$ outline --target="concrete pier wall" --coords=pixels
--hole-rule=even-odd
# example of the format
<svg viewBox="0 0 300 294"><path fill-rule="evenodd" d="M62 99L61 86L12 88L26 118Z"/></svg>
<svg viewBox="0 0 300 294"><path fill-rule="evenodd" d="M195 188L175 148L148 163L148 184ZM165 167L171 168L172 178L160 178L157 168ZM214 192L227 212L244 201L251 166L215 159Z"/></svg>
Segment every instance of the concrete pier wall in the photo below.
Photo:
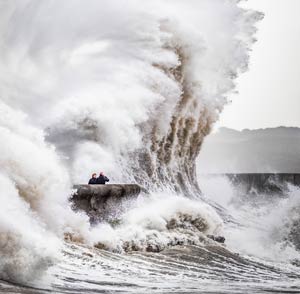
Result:
<svg viewBox="0 0 300 294"><path fill-rule="evenodd" d="M91 220L93 222L108 218L118 211L122 210L122 204L127 200L136 198L141 193L142 189L140 186L133 184L108 184L104 185L74 185L74 193L71 198L73 209L83 211L87 213Z"/></svg>
<svg viewBox="0 0 300 294"><path fill-rule="evenodd" d="M122 206L128 204L128 200L135 199L145 189L135 184L108 184L104 185L74 185L74 193L71 198L72 205L74 210L80 210L86 212L89 216L92 222L112 217L123 209ZM288 183L300 187L300 174L288 173L245 173L235 174L210 174L206 176L226 176L234 185L239 187L244 193L284 193L288 188Z"/></svg>
<svg viewBox="0 0 300 294"><path fill-rule="evenodd" d="M300 187L300 173L241 173L239 174L222 174L225 176L234 184L240 186L244 188L246 192L264 192L268 193L277 192L284 192L288 187L288 183Z"/></svg>

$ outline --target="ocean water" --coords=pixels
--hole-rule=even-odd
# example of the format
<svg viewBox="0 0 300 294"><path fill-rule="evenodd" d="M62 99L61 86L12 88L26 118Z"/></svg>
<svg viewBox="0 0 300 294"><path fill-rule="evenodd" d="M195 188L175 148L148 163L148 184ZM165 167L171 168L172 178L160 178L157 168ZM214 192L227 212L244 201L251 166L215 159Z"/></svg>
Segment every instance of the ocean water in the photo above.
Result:
<svg viewBox="0 0 300 294"><path fill-rule="evenodd" d="M43 278L33 282L20 283L1 280L0 291L6 293L138 293L300 293L300 256L299 245L290 236L294 226L298 230L296 221L299 217L299 188L291 187L282 195L244 195L223 176L201 176L202 189L208 199L188 200L174 196L162 201L155 197L133 204L125 214L121 225L106 231L106 235L97 237L107 248L89 246L81 242L67 241L62 245L60 259L49 268ZM222 197L216 208L223 217L221 221L218 217L210 225L217 225L220 233L227 238L224 245L206 238L198 228L193 227L193 220L197 218L194 213L208 208L202 206L203 201L212 203ZM192 218L188 221L178 222L177 225L164 230L157 222L160 217L167 221L168 215L177 216L169 200L178 205L177 210ZM149 252L144 246L160 245L160 252ZM127 241L131 241L131 247L127 246L125 252L120 249ZM206 219L217 217L212 213L206 214ZM144 210L147 204L149 214ZM151 209L149 202L155 203ZM193 205L185 204L191 200ZM158 211L151 211L155 206ZM157 201L161 203L159 210ZM202 204L195 208L198 202ZM103 234L103 228L98 232ZM137 214L139 210L143 216ZM205 215L203 210L200 215Z"/></svg>
<svg viewBox="0 0 300 294"><path fill-rule="evenodd" d="M252 45L255 41L256 23L263 18L261 13L244 8L243 1L229 0L158 0L150 1L130 0L73 1L3 0L0 4L0 272L0 291L4 293L104 293L125 292L190 293L194 292L229 293L297 292L299 287L298 200L299 190L291 187L283 195L245 195L223 178L198 177L196 171L196 161L205 137L210 131L227 101L227 95L235 90L235 79L247 69ZM72 211L69 200L74 184L86 183L92 172L104 171L114 183L137 183L148 191L121 208L115 205L114 222L105 221L91 225L86 214ZM206 237L210 234L226 236L226 245L221 245Z"/></svg>

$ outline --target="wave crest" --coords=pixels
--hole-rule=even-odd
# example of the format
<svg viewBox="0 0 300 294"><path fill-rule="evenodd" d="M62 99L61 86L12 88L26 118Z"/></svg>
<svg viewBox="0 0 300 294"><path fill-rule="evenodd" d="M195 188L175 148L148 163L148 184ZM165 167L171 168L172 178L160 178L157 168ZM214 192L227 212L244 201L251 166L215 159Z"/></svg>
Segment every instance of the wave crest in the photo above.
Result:
<svg viewBox="0 0 300 294"><path fill-rule="evenodd" d="M127 212L116 222L116 226L111 226L107 224L99 224L95 230L95 237L98 241L96 247L116 251L160 251L170 246L194 244L201 244L208 241L205 235L214 234L218 234L222 232L223 222L213 208L206 204L198 201L176 196L171 194L153 194L150 198L140 199L138 204Z"/></svg>

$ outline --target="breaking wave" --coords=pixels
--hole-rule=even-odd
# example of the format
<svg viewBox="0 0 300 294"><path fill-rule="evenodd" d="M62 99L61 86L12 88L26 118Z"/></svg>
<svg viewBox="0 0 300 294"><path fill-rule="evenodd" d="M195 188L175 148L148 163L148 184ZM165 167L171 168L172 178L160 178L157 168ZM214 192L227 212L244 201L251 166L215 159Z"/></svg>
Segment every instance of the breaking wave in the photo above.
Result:
<svg viewBox="0 0 300 294"><path fill-rule="evenodd" d="M164 193L162 194L155 194L148 198L140 199L138 203L122 216L115 228L107 224L98 225L99 232L96 247L103 248L119 252L126 251L143 251L158 252L170 246L198 244L209 241L206 236L209 234L218 234L221 232L223 223L221 219L214 210L214 209L205 203L176 196Z"/></svg>
<svg viewBox="0 0 300 294"><path fill-rule="evenodd" d="M300 246L299 205L299 201L300 189L291 185L281 192L250 194L245 194L244 188L234 185L225 176L201 176L201 187L205 195L220 205L229 214L231 218L224 228L223 232L227 239L227 244L232 250L248 255L258 257L265 260L270 260L274 262L290 262L299 264L300 256Z"/></svg>
<svg viewBox="0 0 300 294"><path fill-rule="evenodd" d="M172 244L198 244L204 240L206 234L218 232L222 227L222 221L213 208L203 202L182 197L197 198L200 192L196 176L196 160L204 137L208 134L227 100L226 95L233 91L235 78L247 68L249 53L256 32L255 23L261 19L261 14L241 8L239 1L201 0L184 1L174 0L143 2L143 7L138 0L122 1L41 1L33 0L15 1L0 2L0 167L0 279L26 281L34 278L59 258L64 238L86 244L119 251L146 250L150 247L158 251ZM106 171L114 182L138 183L150 190L152 195L144 198L120 218L117 226L105 224L90 228L87 216L73 212L68 202L73 183L85 183L89 174L100 169Z"/></svg>

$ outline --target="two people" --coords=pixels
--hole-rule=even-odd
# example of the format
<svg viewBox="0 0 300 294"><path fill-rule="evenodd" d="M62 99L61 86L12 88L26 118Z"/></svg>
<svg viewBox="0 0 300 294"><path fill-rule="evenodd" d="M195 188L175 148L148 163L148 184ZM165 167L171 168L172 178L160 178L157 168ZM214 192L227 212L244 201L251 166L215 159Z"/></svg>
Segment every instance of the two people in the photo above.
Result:
<svg viewBox="0 0 300 294"><path fill-rule="evenodd" d="M95 184L106 184L104 183L109 182L109 179L105 176L103 172L100 172L100 174L98 178L96 173L94 173L93 172L92 177L89 181L88 184L92 185Z"/></svg>

